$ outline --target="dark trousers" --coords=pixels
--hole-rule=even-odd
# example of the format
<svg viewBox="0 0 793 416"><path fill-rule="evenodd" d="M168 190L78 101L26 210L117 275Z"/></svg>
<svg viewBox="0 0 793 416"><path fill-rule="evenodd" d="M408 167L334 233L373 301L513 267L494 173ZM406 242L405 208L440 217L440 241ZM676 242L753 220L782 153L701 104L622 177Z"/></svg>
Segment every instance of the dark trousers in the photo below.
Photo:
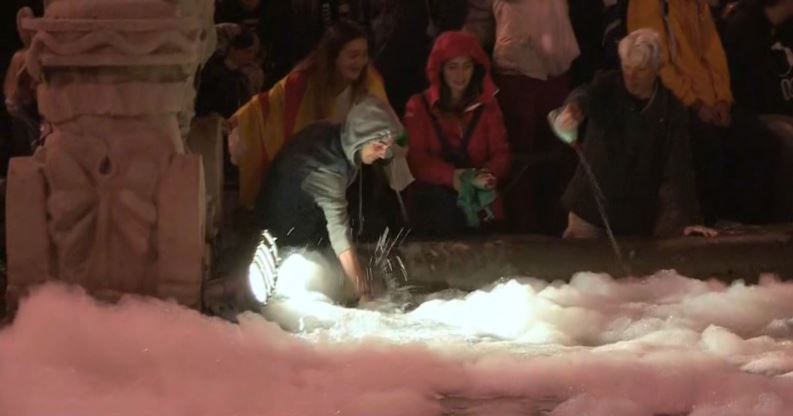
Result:
<svg viewBox="0 0 793 416"><path fill-rule="evenodd" d="M445 186L434 185L416 181L410 186L411 218L414 235L421 237L431 239L447 238L469 234L473 231L467 227L465 216L462 211L457 205L457 192Z"/></svg>
<svg viewBox="0 0 793 416"><path fill-rule="evenodd" d="M696 111L690 111L690 138L692 159L696 180L696 185L701 214L706 225L713 225L723 214L724 206L727 202L726 174L726 151L725 140L727 133L726 129L702 122L699 118Z"/></svg>
<svg viewBox="0 0 793 416"><path fill-rule="evenodd" d="M725 172L729 195L731 203L725 217L739 222L759 224L772 222L774 202L776 198L775 186L780 158L780 144L764 124L754 115L739 110L733 112L733 123L728 132Z"/></svg>
<svg viewBox="0 0 793 416"><path fill-rule="evenodd" d="M566 225L566 213L559 201L575 169L576 159L572 150L554 137L547 123L547 113L562 105L569 91L569 81L567 76L543 80L517 75L499 75L496 80L500 89L498 96L514 157L513 172L504 193L506 219L511 231L520 233L531 232L560 235Z"/></svg>
<svg viewBox="0 0 793 416"><path fill-rule="evenodd" d="M711 225L720 219L730 220L745 223L764 223L770 221L774 195L774 178L778 157L777 146L769 132L756 117L736 108L732 114L732 123L727 129L703 123L694 111L690 112L690 124L691 148L701 213L705 223Z"/></svg>

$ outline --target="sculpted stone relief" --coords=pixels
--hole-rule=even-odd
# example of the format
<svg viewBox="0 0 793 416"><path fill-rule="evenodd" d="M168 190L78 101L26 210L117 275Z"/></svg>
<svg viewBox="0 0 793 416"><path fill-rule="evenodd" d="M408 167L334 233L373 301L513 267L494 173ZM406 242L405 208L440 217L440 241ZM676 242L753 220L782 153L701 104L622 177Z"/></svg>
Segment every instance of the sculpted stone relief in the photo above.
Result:
<svg viewBox="0 0 793 416"><path fill-rule="evenodd" d="M194 306L199 305L204 251L204 191L202 166L199 157L184 154L184 138L190 126L195 92L193 85L197 69L214 51L215 33L212 22L213 0L53 0L46 2L44 17L36 18L25 8L17 15L20 34L27 47L26 67L37 82L39 109L51 132L32 158L14 158L9 169L8 202L9 291L14 296L36 282L55 279L75 283L100 296L111 297L130 292L177 298L179 302Z"/></svg>

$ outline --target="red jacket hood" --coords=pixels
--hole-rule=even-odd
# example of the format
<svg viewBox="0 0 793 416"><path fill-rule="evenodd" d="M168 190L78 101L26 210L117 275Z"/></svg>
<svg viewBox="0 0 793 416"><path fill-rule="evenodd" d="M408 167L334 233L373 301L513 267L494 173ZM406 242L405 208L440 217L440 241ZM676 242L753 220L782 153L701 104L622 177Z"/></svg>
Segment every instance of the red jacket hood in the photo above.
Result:
<svg viewBox="0 0 793 416"><path fill-rule="evenodd" d="M482 66L485 70L481 94L478 101L482 103L486 103L493 100L497 89L491 77L491 65L489 59L479 43L478 39L472 34L460 31L450 31L442 34L436 39L427 63L426 72L430 85L428 92L428 99L433 106L440 97L440 74L444 63L449 60L461 56L470 56L476 64Z"/></svg>

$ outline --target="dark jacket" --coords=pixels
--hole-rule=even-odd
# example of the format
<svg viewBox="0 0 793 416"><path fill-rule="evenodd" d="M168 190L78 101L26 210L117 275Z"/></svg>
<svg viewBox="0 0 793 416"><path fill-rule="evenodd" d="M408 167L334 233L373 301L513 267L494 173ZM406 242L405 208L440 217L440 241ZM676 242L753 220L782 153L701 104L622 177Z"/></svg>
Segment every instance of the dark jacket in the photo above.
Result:
<svg viewBox="0 0 793 416"><path fill-rule="evenodd" d="M760 2L747 1L740 4L737 9L726 20L723 25L722 41L728 60L733 94L738 104L753 113L793 115L793 25L789 22L775 28L768 19Z"/></svg>
<svg viewBox="0 0 793 416"><path fill-rule="evenodd" d="M626 91L620 71L613 71L598 76L588 88L575 90L567 100L577 102L588 119L582 150L605 196L608 219L615 233L621 235L650 235L660 227L662 233L671 233L698 221L698 211L687 131L687 112L680 102L658 82L654 96L646 103L639 102ZM579 166L563 198L566 207L584 220L598 226L603 226L591 185L583 167Z"/></svg>
<svg viewBox="0 0 793 416"><path fill-rule="evenodd" d="M398 114L403 115L406 104L410 96L426 87L426 82L424 69L431 46L431 40L425 29L429 24L430 18L426 0L388 0L383 2L383 7L376 20L372 22L374 33L373 62L383 77L387 90L389 101Z"/></svg>
<svg viewBox="0 0 793 416"><path fill-rule="evenodd" d="M402 132L402 126L387 104L371 96L366 96L353 106L343 127L326 122L317 122L306 127L287 143L274 159L255 205L255 214L261 228L268 229L282 246L324 246L329 243L338 255L352 247L352 238L347 207L346 190L355 178L360 168L359 152L366 143L389 134L397 138Z"/></svg>
<svg viewBox="0 0 793 416"><path fill-rule="evenodd" d="M251 97L254 93L246 76L241 70L229 68L225 63L226 54L217 52L209 59L201 72L195 107L196 116L201 117L213 113L219 114L224 118L228 118Z"/></svg>
<svg viewBox="0 0 793 416"><path fill-rule="evenodd" d="M264 50L264 70L268 79L265 88L269 88L271 84L285 76L296 63L305 56L306 51L296 48L296 42L302 37L297 35L298 31L293 31L293 22L298 18L293 11L292 2L281 0L261 0L261 4L255 10L247 10L236 0L216 1L214 22L219 23L237 23L256 33Z"/></svg>

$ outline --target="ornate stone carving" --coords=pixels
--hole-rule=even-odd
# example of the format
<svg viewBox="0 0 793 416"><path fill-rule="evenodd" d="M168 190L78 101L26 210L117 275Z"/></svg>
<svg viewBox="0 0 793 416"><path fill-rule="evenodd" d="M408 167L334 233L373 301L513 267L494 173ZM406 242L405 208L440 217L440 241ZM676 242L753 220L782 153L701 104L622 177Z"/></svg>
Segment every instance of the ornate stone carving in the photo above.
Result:
<svg viewBox="0 0 793 416"><path fill-rule="evenodd" d="M184 138L189 128L195 94L193 83L196 70L214 51L213 0L51 0L46 2L44 17L34 18L29 9L22 9L17 17L20 34L28 49L26 64L30 74L40 83L37 92L40 112L53 131L32 157L14 159L9 170L7 214L8 232L9 293L13 299L21 290L37 282L54 279L81 284L96 295L111 297L130 292L175 298L184 304L199 305L204 251L205 203L202 165L198 156L184 155Z"/></svg>

